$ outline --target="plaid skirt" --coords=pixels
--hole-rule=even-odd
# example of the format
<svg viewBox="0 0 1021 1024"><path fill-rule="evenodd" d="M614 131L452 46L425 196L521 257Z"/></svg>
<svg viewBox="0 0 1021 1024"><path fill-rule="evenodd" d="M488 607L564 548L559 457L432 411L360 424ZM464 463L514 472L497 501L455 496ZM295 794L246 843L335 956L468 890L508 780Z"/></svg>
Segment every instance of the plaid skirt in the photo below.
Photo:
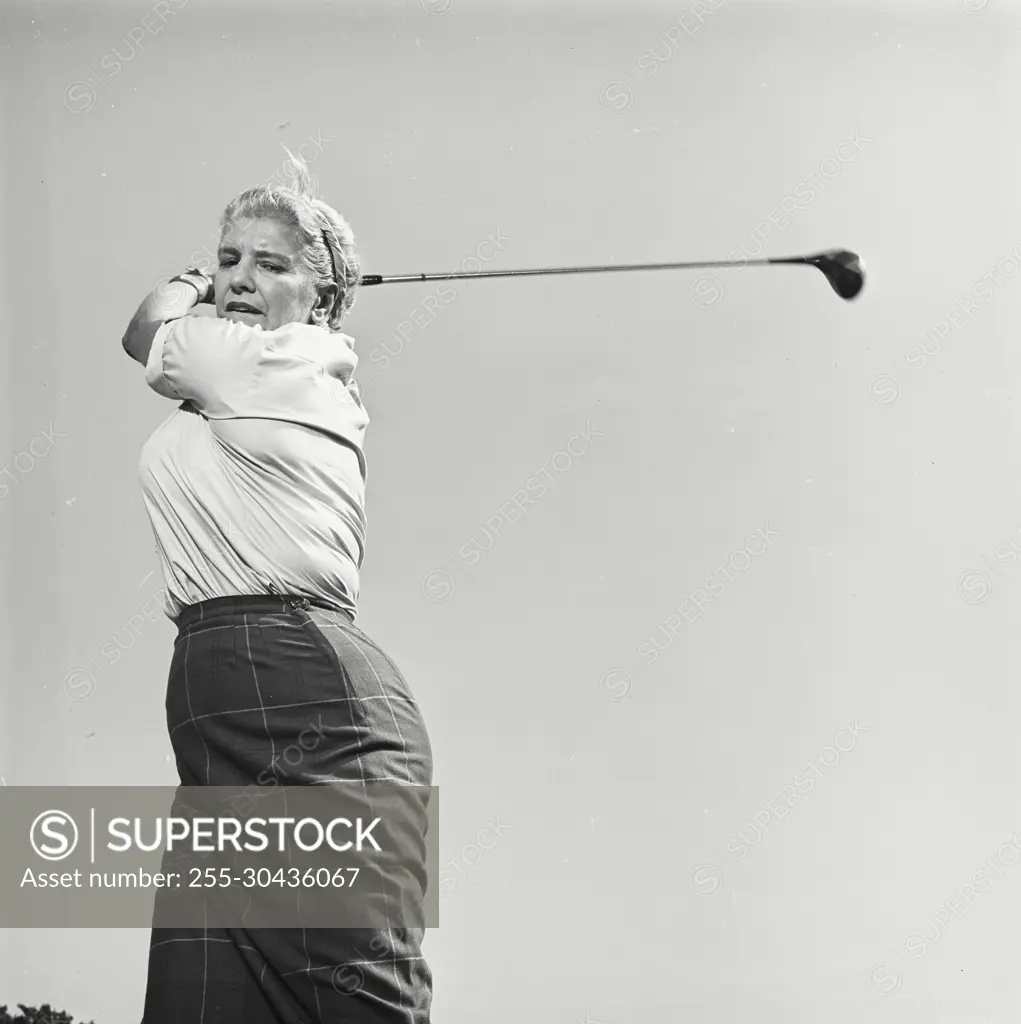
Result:
<svg viewBox="0 0 1021 1024"><path fill-rule="evenodd" d="M182 786L195 786L312 785L332 781L388 781L430 787L433 757L424 721L405 679L390 658L342 613L310 606L306 599L268 596L219 598L190 606L179 618L166 702L168 726ZM152 928L143 1024L429 1024L432 994L432 973L421 953L423 929L226 929L212 928ZM321 740L311 751L304 744L294 766L285 753L312 730Z"/></svg>

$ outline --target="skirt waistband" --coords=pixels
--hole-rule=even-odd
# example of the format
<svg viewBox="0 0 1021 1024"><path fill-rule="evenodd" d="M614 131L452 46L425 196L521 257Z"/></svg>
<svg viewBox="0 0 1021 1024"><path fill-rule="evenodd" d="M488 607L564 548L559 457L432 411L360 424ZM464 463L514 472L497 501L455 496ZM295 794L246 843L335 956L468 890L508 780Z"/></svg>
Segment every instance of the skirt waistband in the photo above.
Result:
<svg viewBox="0 0 1021 1024"><path fill-rule="evenodd" d="M203 623L209 624L212 620L237 617L248 615L290 614L299 609L307 611L314 606L343 617L350 623L354 622L349 612L301 596L291 595L236 595L205 600L184 608L175 621L180 633L186 633Z"/></svg>

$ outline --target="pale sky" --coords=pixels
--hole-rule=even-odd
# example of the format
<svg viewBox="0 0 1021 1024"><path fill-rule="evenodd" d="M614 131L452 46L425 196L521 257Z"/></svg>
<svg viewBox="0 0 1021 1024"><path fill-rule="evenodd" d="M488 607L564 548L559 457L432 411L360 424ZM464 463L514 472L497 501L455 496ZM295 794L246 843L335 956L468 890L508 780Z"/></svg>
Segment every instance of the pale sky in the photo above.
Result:
<svg viewBox="0 0 1021 1024"><path fill-rule="evenodd" d="M0 780L10 786L175 784L163 708L174 626L145 617L162 585L135 475L140 446L174 406L149 390L119 340L145 292L215 241L218 215L233 195L278 173L284 144L308 157L322 195L352 222L368 273L469 271L480 248L490 269L804 254L841 246L861 253L871 276L859 301L842 303L815 270L789 267L491 280L453 287L404 283L363 290L350 318L368 412L368 542L358 623L394 657L422 702L442 801L440 862L463 867L423 948L434 969L436 1024L701 1022L963 1024L1017 1020L1021 987L1015 938L1021 879L1004 844L1019 827L1015 627L1021 604L1021 489L1015 340L1021 320L1017 5L1002 2L702 4L580 4L423 0L247 5L14 2L0 9L3 87L3 410L0 414L0 524L5 599ZM97 929L4 932L0 1003L51 1003L95 1024L138 1024L144 993L147 931ZM480 831L497 818L511 828L480 860L470 850ZM988 863L991 883L968 903L955 896Z"/></svg>

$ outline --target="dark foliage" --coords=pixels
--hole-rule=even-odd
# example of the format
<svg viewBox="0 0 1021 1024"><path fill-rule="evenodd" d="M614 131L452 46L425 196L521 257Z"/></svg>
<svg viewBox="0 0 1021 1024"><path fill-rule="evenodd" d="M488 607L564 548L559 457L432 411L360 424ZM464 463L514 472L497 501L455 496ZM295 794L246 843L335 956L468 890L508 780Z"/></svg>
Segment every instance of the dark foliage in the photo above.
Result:
<svg viewBox="0 0 1021 1024"><path fill-rule="evenodd" d="M0 1005L0 1024L75 1024L73 1016L69 1013L51 1008L49 1004L44 1004L37 1008L18 1003L17 1009L21 1012L12 1015L5 1005ZM86 1024L86 1022L79 1022L79 1024Z"/></svg>

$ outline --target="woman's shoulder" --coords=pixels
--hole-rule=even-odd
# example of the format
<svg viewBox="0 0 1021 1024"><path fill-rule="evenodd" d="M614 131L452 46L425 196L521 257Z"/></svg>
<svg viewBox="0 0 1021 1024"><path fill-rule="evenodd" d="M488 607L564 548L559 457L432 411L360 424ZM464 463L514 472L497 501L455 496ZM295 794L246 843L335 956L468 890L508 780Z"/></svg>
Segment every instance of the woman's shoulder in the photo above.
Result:
<svg viewBox="0 0 1021 1024"><path fill-rule="evenodd" d="M355 344L353 337L339 332L329 332L319 327L301 323L290 323L271 331L263 332L268 347L282 356L299 361L311 362L323 367L332 376L341 378L355 370L358 360L354 350Z"/></svg>
<svg viewBox="0 0 1021 1024"><path fill-rule="evenodd" d="M266 339L276 344L303 345L311 347L321 347L328 351L340 345L354 351L355 341L351 336L338 331L330 331L314 325L298 322L292 322L275 329L262 332ZM261 326L253 328L262 331Z"/></svg>

